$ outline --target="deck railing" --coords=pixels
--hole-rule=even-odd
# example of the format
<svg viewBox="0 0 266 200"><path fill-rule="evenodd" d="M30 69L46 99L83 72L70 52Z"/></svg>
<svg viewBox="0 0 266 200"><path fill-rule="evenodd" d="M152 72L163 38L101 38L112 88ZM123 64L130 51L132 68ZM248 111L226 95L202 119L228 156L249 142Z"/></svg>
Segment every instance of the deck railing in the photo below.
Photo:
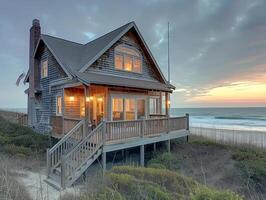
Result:
<svg viewBox="0 0 266 200"><path fill-rule="evenodd" d="M70 185L69 181L70 182L72 183L77 178L77 169L78 169L85 165L85 164L96 152L103 144L103 139L104 141L103 135L104 131L102 130L105 128L103 123L101 123L92 131L74 148L66 155L63 157L61 167L61 184L64 188L66 185Z"/></svg>
<svg viewBox="0 0 266 200"><path fill-rule="evenodd" d="M180 130L184 129L188 129L188 115L183 117L162 118L146 119L141 120L125 121L114 121L106 122L106 141L109 142L119 140L124 140L132 138L150 136L158 134L165 133L172 131Z"/></svg>
<svg viewBox="0 0 266 200"><path fill-rule="evenodd" d="M66 154L72 149L80 142L83 140L84 136L84 132L85 120L82 120L70 131L57 143L50 149L47 149L47 170L48 174L60 164L62 156L65 154Z"/></svg>
<svg viewBox="0 0 266 200"><path fill-rule="evenodd" d="M117 142L125 141L132 138L139 138L152 136L160 134L166 134L172 131L184 130L189 128L188 115L183 117L166 118L146 119L127 121L104 121L100 124L86 136L84 135L85 120L81 121L51 149L47 153L47 161L48 175L61 164L60 168L61 174L61 186L63 187L71 185L98 156L102 146L109 142L113 143Z"/></svg>

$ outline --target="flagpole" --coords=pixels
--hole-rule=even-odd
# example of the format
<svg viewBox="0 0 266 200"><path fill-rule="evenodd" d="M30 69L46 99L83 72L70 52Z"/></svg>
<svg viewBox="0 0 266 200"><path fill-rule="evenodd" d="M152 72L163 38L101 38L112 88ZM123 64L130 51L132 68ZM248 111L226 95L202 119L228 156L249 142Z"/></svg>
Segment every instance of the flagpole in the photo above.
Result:
<svg viewBox="0 0 266 200"><path fill-rule="evenodd" d="M169 28L170 24L168 21L168 81L170 84L170 51L169 44L170 46L169 41Z"/></svg>

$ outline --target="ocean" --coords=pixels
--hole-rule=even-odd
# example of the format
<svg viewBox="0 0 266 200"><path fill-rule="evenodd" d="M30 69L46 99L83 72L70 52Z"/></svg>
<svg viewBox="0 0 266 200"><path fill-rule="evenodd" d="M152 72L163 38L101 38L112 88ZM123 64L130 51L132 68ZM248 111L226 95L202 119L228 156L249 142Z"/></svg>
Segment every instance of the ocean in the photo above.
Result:
<svg viewBox="0 0 266 200"><path fill-rule="evenodd" d="M266 107L247 107L243 108L238 107L234 108L171 108L171 116L181 116L186 113L190 113L190 127L214 128L219 129L242 130L263 131L266 131Z"/></svg>
<svg viewBox="0 0 266 200"><path fill-rule="evenodd" d="M211 128L221 129L240 130L262 131L266 131L266 107L238 107L234 108L171 108L171 116L184 116L185 112L190 114L190 126L194 127ZM14 108L10 109L2 109L6 110L26 113L27 110L24 108Z"/></svg>

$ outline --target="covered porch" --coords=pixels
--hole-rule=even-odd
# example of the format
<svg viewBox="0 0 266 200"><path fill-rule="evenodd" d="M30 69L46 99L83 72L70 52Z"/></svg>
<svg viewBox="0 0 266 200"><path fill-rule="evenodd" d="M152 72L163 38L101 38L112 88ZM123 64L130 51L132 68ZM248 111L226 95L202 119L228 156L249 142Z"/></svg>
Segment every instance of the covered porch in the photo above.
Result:
<svg viewBox="0 0 266 200"><path fill-rule="evenodd" d="M160 118L169 116L169 110L170 104L169 97L169 93L160 91L144 89L139 89L120 87L101 85L83 85L80 84L76 85L71 85L64 88L62 97L56 99L56 104L57 110L62 110L60 115L58 115L52 119L53 133L53 137L61 138L76 126L81 120L85 120L86 131L90 132L92 130L104 119L107 121L129 121L143 119ZM62 102L58 102L59 99ZM62 127L60 130L60 124Z"/></svg>

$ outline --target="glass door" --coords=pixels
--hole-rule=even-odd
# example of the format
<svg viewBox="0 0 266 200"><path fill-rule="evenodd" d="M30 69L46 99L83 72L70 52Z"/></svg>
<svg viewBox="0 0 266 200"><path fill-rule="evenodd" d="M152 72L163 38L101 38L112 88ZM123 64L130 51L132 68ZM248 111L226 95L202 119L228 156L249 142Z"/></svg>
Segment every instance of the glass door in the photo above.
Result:
<svg viewBox="0 0 266 200"><path fill-rule="evenodd" d="M137 97L133 96L129 97L124 97L118 96L120 97L113 97L112 100L112 115L111 119L114 121L123 120L132 120L141 119L146 117L146 98L144 97Z"/></svg>

